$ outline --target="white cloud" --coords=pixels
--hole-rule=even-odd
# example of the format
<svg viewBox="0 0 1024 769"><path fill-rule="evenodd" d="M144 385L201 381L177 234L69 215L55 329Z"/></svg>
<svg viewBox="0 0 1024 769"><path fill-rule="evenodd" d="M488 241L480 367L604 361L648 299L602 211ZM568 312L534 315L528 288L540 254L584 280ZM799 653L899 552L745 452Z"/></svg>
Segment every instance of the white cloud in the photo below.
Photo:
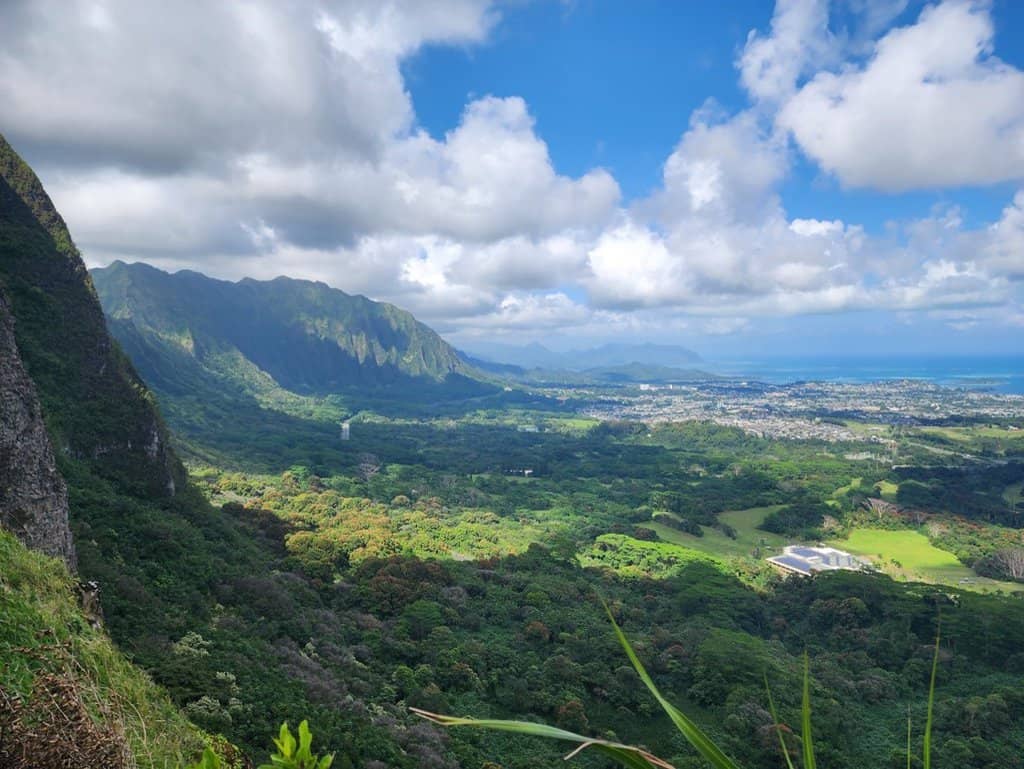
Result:
<svg viewBox="0 0 1024 769"><path fill-rule="evenodd" d="M994 274L1018 281L1024 281L1024 189L1017 192L1012 203L1005 208L1000 219L990 226L986 244L981 252L982 262L987 270Z"/></svg>
<svg viewBox="0 0 1024 769"><path fill-rule="evenodd" d="M890 31L878 43L866 65L847 64L837 72L821 71L784 103L778 116L778 124L791 133L802 150L846 185L896 191L920 188L984 184L1024 178L1024 72L1002 62L993 53L994 28L988 3L968 0L947 0L940 5L926 7L915 24Z"/></svg>
<svg viewBox="0 0 1024 769"><path fill-rule="evenodd" d="M809 67L830 60L833 49L832 37L828 28L828 0L777 0L769 35L763 35L751 30L738 62L741 82L755 100L773 103L781 102L792 94L799 79Z"/></svg>
<svg viewBox="0 0 1024 769"><path fill-rule="evenodd" d="M442 0L433 3L357 0L328 5L314 0L287 2L210 3L193 0L170 4L142 0L8 0L0 11L0 97L5 102L4 129L15 143L44 146L67 162L172 170L221 164L243 154L268 152L291 159L346 151L363 157L411 126L414 113L399 68L400 59L427 43L470 43L483 41L496 18L485 0Z"/></svg>
<svg viewBox="0 0 1024 769"><path fill-rule="evenodd" d="M660 215L667 220L696 215L721 221L747 220L757 221L779 205L773 186L785 176L788 163L784 144L775 137L765 135L753 112L743 112L726 121L714 122L706 109L696 113L689 128L665 163L663 177L663 189L656 197L661 207Z"/></svg>

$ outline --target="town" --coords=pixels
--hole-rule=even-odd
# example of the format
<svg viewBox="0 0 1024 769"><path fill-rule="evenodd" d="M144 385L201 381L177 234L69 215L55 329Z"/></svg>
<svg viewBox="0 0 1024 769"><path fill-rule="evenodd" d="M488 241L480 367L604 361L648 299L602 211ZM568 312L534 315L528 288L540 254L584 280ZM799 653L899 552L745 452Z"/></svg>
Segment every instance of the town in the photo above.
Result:
<svg viewBox="0 0 1024 769"><path fill-rule="evenodd" d="M837 442L860 441L886 443L889 439L880 433L867 433L855 429L852 422L895 426L946 425L952 420L964 423L999 423L1024 417L1024 396L999 394L984 389L950 388L914 379L870 383L808 382L780 385L734 380L712 380L685 384L646 384L626 389L592 393L593 400L582 412L587 416L602 419L624 419L658 422L702 420L739 428L761 437Z"/></svg>

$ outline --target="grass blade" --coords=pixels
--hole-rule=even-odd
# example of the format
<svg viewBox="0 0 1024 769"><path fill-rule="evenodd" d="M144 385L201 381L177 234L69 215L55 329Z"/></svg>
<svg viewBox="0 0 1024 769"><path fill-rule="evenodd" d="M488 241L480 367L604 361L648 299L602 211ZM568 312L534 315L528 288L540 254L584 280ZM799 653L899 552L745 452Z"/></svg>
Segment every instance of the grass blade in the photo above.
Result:
<svg viewBox="0 0 1024 769"><path fill-rule="evenodd" d="M564 758L568 759L574 757L584 750L589 749L611 758L629 769L674 769L671 764L640 748L584 736L542 723L493 719L478 719L440 715L417 708L409 708L413 713L436 724L447 727L460 726L467 726L567 741L577 743L578 747Z"/></svg>
<svg viewBox="0 0 1024 769"><path fill-rule="evenodd" d="M816 769L811 728L809 657L805 650L804 657L804 669L803 692L801 714L801 735L803 762L804 769Z"/></svg>
<svg viewBox="0 0 1024 769"><path fill-rule="evenodd" d="M720 748L693 722L667 700L658 689L638 658L628 640L615 620L609 607L605 603L605 608L617 636L638 675L680 732L705 760L717 769L738 769L737 765L722 752Z"/></svg>
<svg viewBox="0 0 1024 769"><path fill-rule="evenodd" d="M765 675L764 679L768 698L769 710L773 720L775 730L778 736L782 753L787 765L788 769L794 769L783 735L782 726L777 713L768 682L767 675Z"/></svg>
<svg viewBox="0 0 1024 769"><path fill-rule="evenodd" d="M937 632L931 672L927 708L927 713L923 743L923 752L922 756L923 764L923 769L931 769L931 734L933 718L933 710L936 678L940 647L940 633Z"/></svg>
<svg viewBox="0 0 1024 769"><path fill-rule="evenodd" d="M912 729L911 710L908 704L907 713L907 744L906 748L907 762L907 769L911 769L912 765L912 757L911 753L912 749Z"/></svg>

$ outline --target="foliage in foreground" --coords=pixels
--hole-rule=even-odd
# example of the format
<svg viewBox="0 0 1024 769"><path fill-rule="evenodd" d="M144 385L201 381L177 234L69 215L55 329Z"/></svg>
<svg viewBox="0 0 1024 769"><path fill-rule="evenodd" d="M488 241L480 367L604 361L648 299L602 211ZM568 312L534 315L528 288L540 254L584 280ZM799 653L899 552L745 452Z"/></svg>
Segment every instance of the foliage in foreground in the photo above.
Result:
<svg viewBox="0 0 1024 769"><path fill-rule="evenodd" d="M261 765L258 769L330 769L333 762L333 753L319 758L311 752L312 736L307 720L303 720L299 725L297 741L286 723L281 724L279 736L273 740L277 750L270 758L270 763ZM200 762L191 765L186 769L229 769L212 748L207 747Z"/></svg>
<svg viewBox="0 0 1024 769"><path fill-rule="evenodd" d="M179 766L184 757L196 754L202 745L202 736L144 673L127 661L103 632L88 626L73 598L73 581L62 562L28 550L6 532L0 531L0 767L39 769L46 766L163 769Z"/></svg>
<svg viewBox="0 0 1024 769"><path fill-rule="evenodd" d="M417 708L410 708L414 713L434 723L444 726L470 726L497 731L503 731L577 743L577 747L564 758L568 760L588 749L612 759L628 769L674 769L671 764L640 747L585 736L544 724L521 721L463 718L441 715ZM679 732L706 762L716 769L741 769L700 728L661 693L641 662L606 604L606 611L619 641L637 674ZM800 749L803 769L817 769L812 736L809 659L805 652L802 691ZM937 636L931 670L926 719L921 758L924 769L931 769L931 735L935 686L940 646ZM779 720L769 688L768 695L774 730L778 734L781 752L789 769L795 768L784 734L789 730ZM907 767L912 767L912 726L908 716L907 735Z"/></svg>

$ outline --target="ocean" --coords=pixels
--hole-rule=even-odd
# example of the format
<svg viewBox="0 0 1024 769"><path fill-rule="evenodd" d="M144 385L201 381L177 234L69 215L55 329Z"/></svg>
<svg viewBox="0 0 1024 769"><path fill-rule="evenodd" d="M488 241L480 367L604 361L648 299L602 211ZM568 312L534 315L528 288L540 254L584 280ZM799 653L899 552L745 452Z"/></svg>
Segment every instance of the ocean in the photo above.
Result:
<svg viewBox="0 0 1024 769"><path fill-rule="evenodd" d="M916 379L952 387L976 388L1005 394L1024 394L1024 356L924 357L894 357L811 357L735 358L705 361L700 367L713 373L729 376L749 378L769 383L781 384L802 381L868 382L902 379Z"/></svg>

